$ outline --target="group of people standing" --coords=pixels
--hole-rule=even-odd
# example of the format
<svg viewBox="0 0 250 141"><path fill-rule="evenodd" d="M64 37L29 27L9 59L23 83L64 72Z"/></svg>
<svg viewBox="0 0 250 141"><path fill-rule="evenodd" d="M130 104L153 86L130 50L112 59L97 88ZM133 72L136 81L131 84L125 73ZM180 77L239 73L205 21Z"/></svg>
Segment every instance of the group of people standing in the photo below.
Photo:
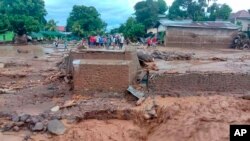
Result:
<svg viewBox="0 0 250 141"><path fill-rule="evenodd" d="M156 47L157 43L157 37L155 36L151 38L150 36L147 40L147 43L148 47L152 47L150 46Z"/></svg>
<svg viewBox="0 0 250 141"><path fill-rule="evenodd" d="M88 44L90 48L93 47L104 47L109 48L111 47L116 48L114 47L119 47L119 49L122 49L124 44L124 39L125 41L123 34L117 34L115 35L99 36L100 35L94 36L90 36L88 39Z"/></svg>

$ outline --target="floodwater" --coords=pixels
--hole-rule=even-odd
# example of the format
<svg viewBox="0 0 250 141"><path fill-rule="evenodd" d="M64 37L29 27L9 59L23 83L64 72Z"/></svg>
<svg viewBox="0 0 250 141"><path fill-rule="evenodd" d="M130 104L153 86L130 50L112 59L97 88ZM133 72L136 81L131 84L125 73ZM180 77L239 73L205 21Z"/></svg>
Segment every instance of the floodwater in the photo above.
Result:
<svg viewBox="0 0 250 141"><path fill-rule="evenodd" d="M51 53L53 52L53 48L44 48L41 46L28 45L26 46L0 46L0 57L16 57L16 55L21 56L38 56L38 57L42 56L46 53ZM17 50L20 50L24 52L25 53L18 53Z"/></svg>

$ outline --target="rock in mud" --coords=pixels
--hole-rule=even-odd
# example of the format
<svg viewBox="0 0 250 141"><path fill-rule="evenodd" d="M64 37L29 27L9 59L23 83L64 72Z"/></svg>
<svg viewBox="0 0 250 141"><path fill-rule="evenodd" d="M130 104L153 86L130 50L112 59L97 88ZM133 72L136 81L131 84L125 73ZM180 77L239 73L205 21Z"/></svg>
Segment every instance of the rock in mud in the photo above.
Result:
<svg viewBox="0 0 250 141"><path fill-rule="evenodd" d="M2 131L5 132L5 131L9 131L14 127L14 123L9 123L5 125Z"/></svg>
<svg viewBox="0 0 250 141"><path fill-rule="evenodd" d="M32 127L32 131L42 131L44 128L44 124L41 122L37 122L33 128Z"/></svg>
<svg viewBox="0 0 250 141"><path fill-rule="evenodd" d="M13 131L17 132L21 129L17 126L14 126L13 129Z"/></svg>
<svg viewBox="0 0 250 141"><path fill-rule="evenodd" d="M26 114L24 114L20 116L20 121L25 122L29 117L30 119L30 115Z"/></svg>
<svg viewBox="0 0 250 141"><path fill-rule="evenodd" d="M19 127L24 126L25 123L23 122L15 122L14 125Z"/></svg>
<svg viewBox="0 0 250 141"><path fill-rule="evenodd" d="M66 131L66 129L64 125L61 121L57 120L52 120L48 122L48 131L53 134L57 135L61 135L65 133L64 132Z"/></svg>
<svg viewBox="0 0 250 141"><path fill-rule="evenodd" d="M20 121L20 117L18 115L14 114L13 116L12 114L11 120L14 122L19 122Z"/></svg>
<svg viewBox="0 0 250 141"><path fill-rule="evenodd" d="M240 98L247 100L250 100L250 95L245 95Z"/></svg>
<svg viewBox="0 0 250 141"><path fill-rule="evenodd" d="M39 119L36 117L31 117L30 119L30 123L37 124L35 123L39 122Z"/></svg>
<svg viewBox="0 0 250 141"><path fill-rule="evenodd" d="M60 107L58 106L56 106L51 109L52 112L56 112L60 110Z"/></svg>

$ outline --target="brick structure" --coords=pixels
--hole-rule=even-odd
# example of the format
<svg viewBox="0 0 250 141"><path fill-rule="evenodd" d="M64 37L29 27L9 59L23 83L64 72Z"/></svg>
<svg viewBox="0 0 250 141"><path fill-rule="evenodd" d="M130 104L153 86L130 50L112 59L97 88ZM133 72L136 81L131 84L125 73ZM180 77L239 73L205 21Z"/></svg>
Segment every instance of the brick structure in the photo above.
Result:
<svg viewBox="0 0 250 141"><path fill-rule="evenodd" d="M126 50L87 50L75 51L70 53L70 58L71 66L69 71L73 74L74 84L74 89L76 93L81 94L100 92L104 93L115 92L121 93L126 91L127 87L132 84L136 76L139 65L138 56L137 58L136 50L132 48L126 48Z"/></svg>
<svg viewBox="0 0 250 141"><path fill-rule="evenodd" d="M162 74L156 77L151 81L150 82L150 87L152 88L152 92L156 94L163 95L167 95L171 91L182 91L183 95L184 95L188 92L206 91L227 92L241 92L250 91L250 74L232 73L214 73L210 72L212 73L196 73L174 74Z"/></svg>
<svg viewBox="0 0 250 141"><path fill-rule="evenodd" d="M185 20L181 21L161 20L160 19L159 24L158 31L163 32L165 32L165 36L164 43L166 47L182 47L213 48L213 47L220 48L228 48L232 42L233 37L238 34L239 27L234 24L231 23L226 21L214 21L194 22Z"/></svg>

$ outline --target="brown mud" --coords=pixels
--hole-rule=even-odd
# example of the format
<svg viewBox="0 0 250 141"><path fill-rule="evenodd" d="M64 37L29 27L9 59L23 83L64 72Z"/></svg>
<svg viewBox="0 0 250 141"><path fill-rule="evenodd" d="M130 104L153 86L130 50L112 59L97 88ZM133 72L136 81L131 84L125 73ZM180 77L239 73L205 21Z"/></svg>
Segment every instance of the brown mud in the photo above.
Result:
<svg viewBox="0 0 250 141"><path fill-rule="evenodd" d="M233 89L226 91L224 86L222 91L218 91L211 88L212 92L206 91L205 88L195 94L191 91L187 91L188 87L184 82L180 83L180 88L175 88L179 95L170 95L173 91L168 87L162 86L165 94L149 93L149 96L141 106L135 106L136 100L128 94L124 96L109 96L118 94L109 94L103 96L93 93L93 97L74 94L70 85L64 80L58 66L68 52L60 49L46 48L46 45L39 45L35 46L18 46L14 47L8 46L0 47L0 63L4 64L4 67L0 68L0 128L10 121L8 115L25 113L31 115L45 115L46 120L54 118L62 119L67 129L63 135L57 136L52 135L47 132L33 132L29 130L28 126L21 127L19 131L0 132L0 141L23 141L24 139L32 141L80 141L84 140L91 141L101 140L106 141L114 140L119 141L178 141L182 140L189 141L225 141L229 140L229 124L250 124L250 101L239 98L244 94L249 94L247 90L242 93L231 91ZM216 69L216 73L225 71L238 74L248 72L249 68L248 63L250 59L249 52L244 52L236 50L225 49L211 50L202 49L198 50L194 49L164 48L158 50L195 53L194 59L186 61L168 61L156 60L155 62L160 71L152 71L152 73L159 74L172 74L185 73L189 70L203 72L208 70L205 64L215 63L211 69ZM61 106L68 100L73 100L77 103L75 106L63 108L56 112L50 112L51 108L55 106ZM147 113L149 108L156 104L156 114L152 117L148 118ZM226 58L226 62L224 59L210 59L214 57L221 58ZM234 70L232 66L242 66ZM18 49L25 50L18 53ZM199 65L205 66L199 69ZM221 63L228 64L223 66ZM172 83L173 86L178 83ZM164 64L172 64L167 66ZM193 79L189 77L185 79Z"/></svg>

